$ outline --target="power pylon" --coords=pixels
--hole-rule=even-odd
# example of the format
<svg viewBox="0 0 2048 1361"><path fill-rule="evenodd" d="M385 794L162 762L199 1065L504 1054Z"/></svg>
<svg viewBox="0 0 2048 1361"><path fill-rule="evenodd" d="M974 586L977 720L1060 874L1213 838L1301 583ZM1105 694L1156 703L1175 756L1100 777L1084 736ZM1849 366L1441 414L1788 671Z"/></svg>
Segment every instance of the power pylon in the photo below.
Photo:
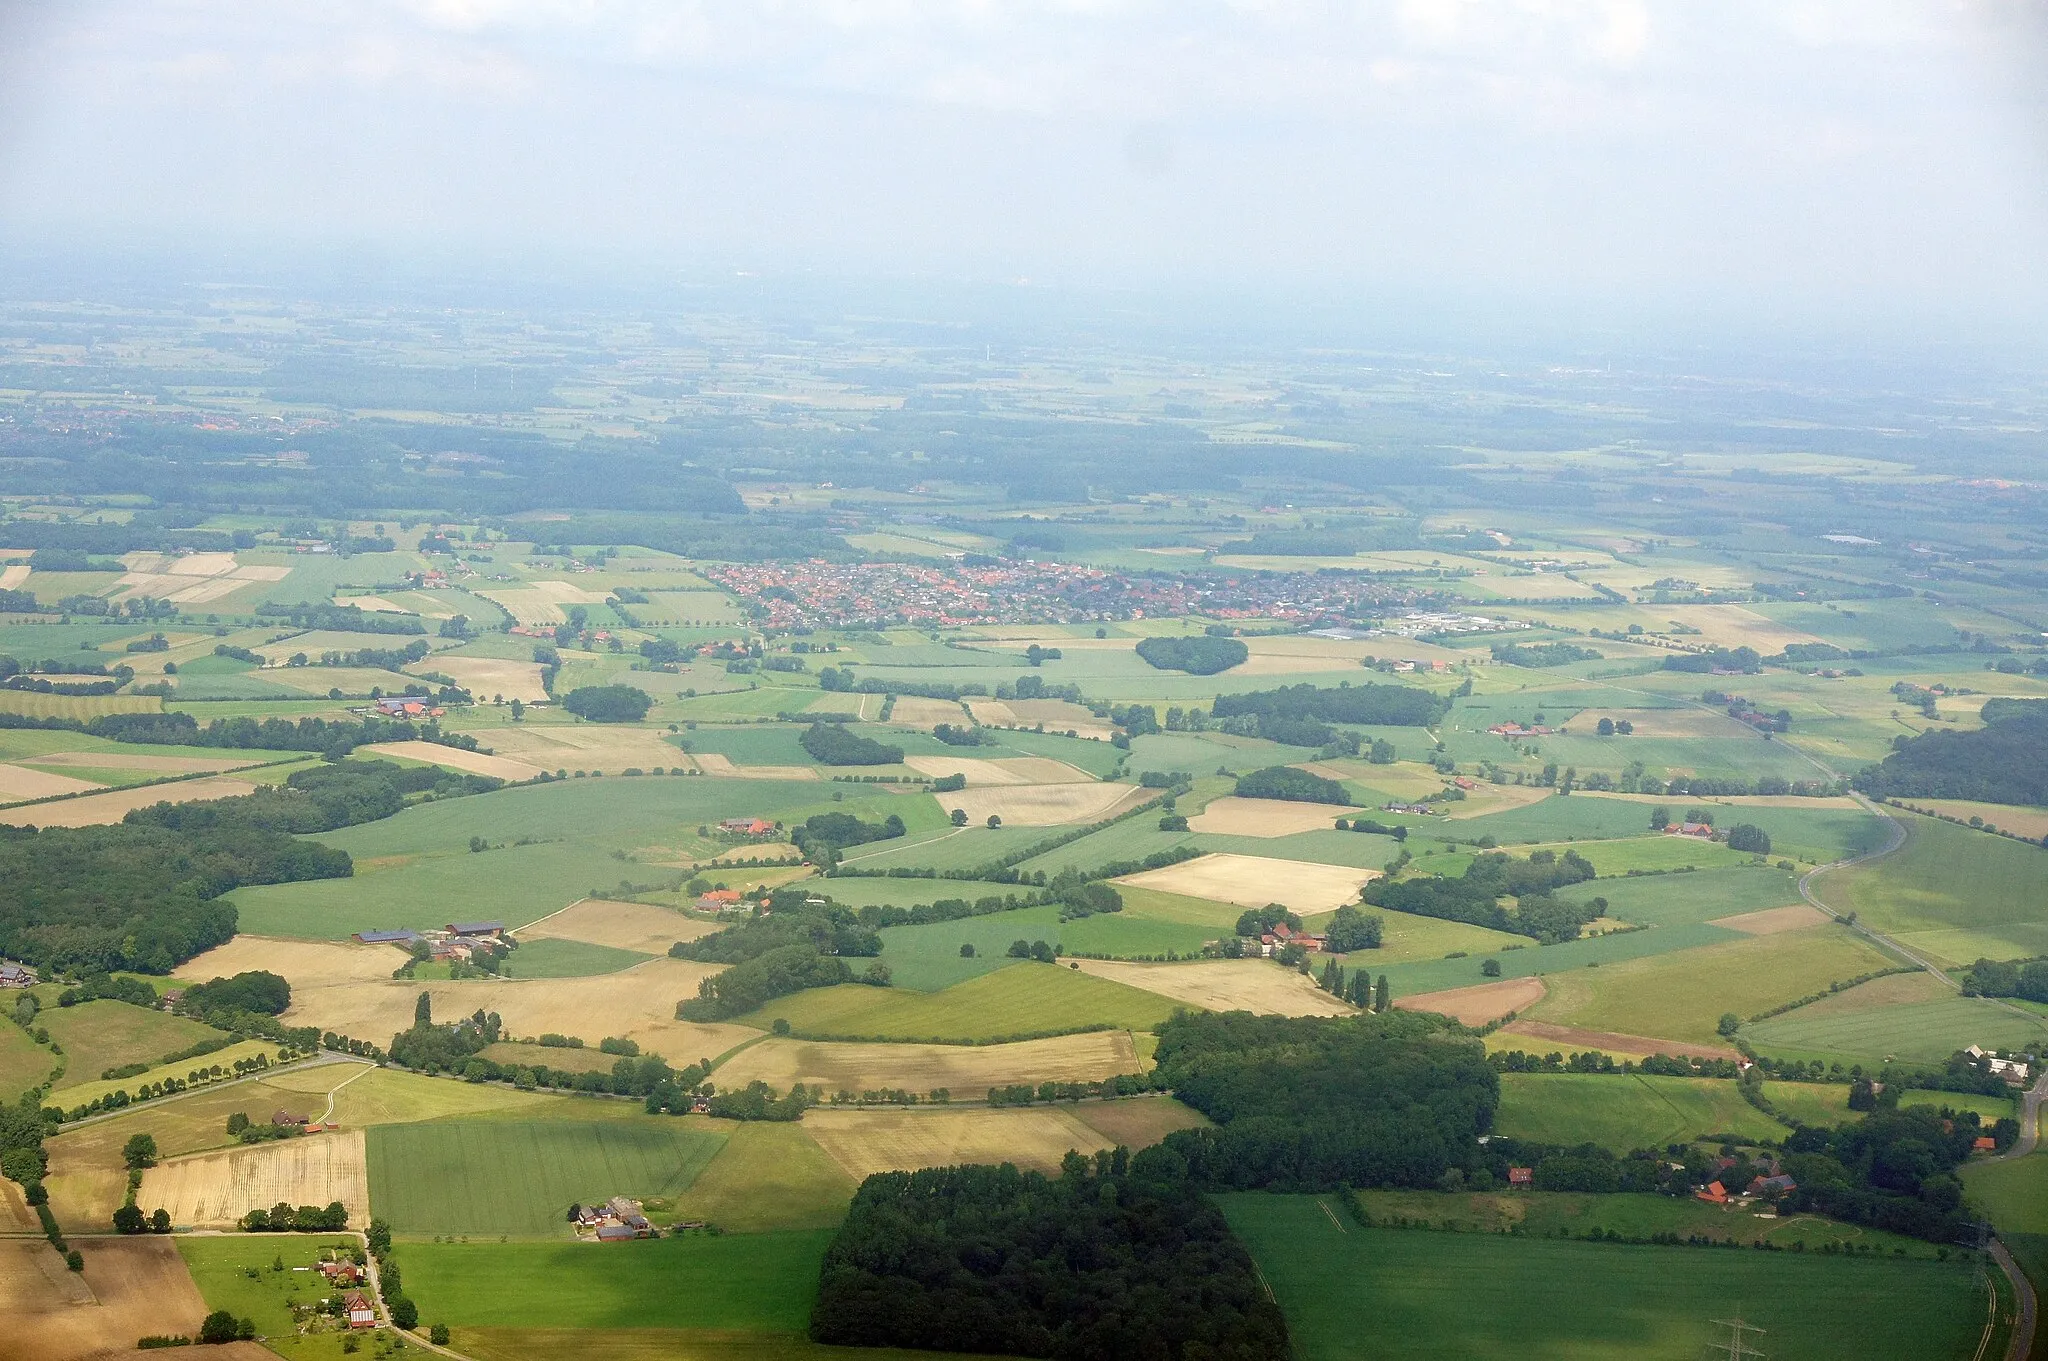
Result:
<svg viewBox="0 0 2048 1361"><path fill-rule="evenodd" d="M1747 1332L1762 1336L1766 1330L1747 1323L1738 1316L1729 1320L1712 1320L1716 1325L1728 1327L1731 1331L1729 1341L1708 1344L1708 1350L1725 1357L1730 1361L1743 1361L1747 1358L1766 1358L1766 1352L1745 1345L1744 1337Z"/></svg>

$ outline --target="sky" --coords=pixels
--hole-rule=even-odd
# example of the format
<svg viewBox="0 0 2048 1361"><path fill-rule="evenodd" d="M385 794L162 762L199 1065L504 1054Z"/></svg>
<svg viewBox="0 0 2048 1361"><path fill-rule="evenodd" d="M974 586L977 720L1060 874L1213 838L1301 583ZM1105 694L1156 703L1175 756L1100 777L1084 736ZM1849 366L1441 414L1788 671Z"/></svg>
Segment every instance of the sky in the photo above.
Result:
<svg viewBox="0 0 2048 1361"><path fill-rule="evenodd" d="M2032 318L2048 295L2048 61L2030 0L1372 0L924 0L348 0L0 0L0 236L15 250L409 254L590 271L815 272L1179 291L1462 300L1469 305L1913 322L1962 331Z"/></svg>

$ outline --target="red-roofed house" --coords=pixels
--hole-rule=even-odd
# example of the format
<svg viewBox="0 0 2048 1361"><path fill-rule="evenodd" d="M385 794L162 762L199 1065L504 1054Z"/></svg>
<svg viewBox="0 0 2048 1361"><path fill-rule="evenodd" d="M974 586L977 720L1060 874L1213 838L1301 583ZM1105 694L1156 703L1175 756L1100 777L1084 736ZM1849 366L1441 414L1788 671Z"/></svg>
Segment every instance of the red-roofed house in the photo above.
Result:
<svg viewBox="0 0 2048 1361"><path fill-rule="evenodd" d="M1526 1187L1533 1184L1533 1169L1529 1167L1519 1167L1511 1166L1508 1170L1508 1178L1510 1187L1519 1186Z"/></svg>
<svg viewBox="0 0 2048 1361"><path fill-rule="evenodd" d="M1697 1198L1712 1204L1726 1204L1729 1198L1726 1189L1720 1181L1716 1180L1710 1183L1699 1191L1695 1193Z"/></svg>

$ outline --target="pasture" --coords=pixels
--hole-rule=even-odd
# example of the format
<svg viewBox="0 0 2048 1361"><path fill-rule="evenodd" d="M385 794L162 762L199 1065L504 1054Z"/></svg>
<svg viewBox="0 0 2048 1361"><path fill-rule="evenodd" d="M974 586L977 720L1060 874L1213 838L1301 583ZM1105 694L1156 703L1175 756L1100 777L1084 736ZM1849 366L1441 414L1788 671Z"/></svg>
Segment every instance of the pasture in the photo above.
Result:
<svg viewBox="0 0 2048 1361"><path fill-rule="evenodd" d="M67 1007L50 1007L39 1014L37 1022L63 1050L69 1063L57 1091L99 1082L103 1070L138 1063L155 1064L164 1055L181 1050L201 1041L225 1038L224 1032L192 1020L118 1001L100 1000Z"/></svg>
<svg viewBox="0 0 2048 1361"><path fill-rule="evenodd" d="M736 1020L736 1024L767 1030L775 1019L787 1019L799 1036L966 1043L985 1043L1022 1035L1067 1032L1098 1026L1145 1031L1172 1015L1174 1004L1153 994L1053 964L1023 963L928 994L851 984L788 995Z"/></svg>
<svg viewBox="0 0 2048 1361"><path fill-rule="evenodd" d="M373 1127L368 1134L368 1184L371 1209L400 1235L503 1235L539 1238L568 1236L565 1212L571 1202L594 1203L615 1195L662 1196L683 1192L717 1152L723 1138L670 1117L644 1117L637 1121L453 1120Z"/></svg>
<svg viewBox="0 0 2048 1361"><path fill-rule="evenodd" d="M1361 1228L1313 1196L1226 1195L1218 1198L1226 1217L1247 1244L1290 1323L1296 1353L1307 1361L1346 1361L1365 1357L1412 1361L1489 1356L1515 1356L1577 1361L1653 1357L1692 1358L1727 1332L1713 1325L1739 1302L1743 1318L1768 1330L1763 1340L1777 1361L1829 1361L1841 1357L1912 1359L1970 1354L1985 1324L1985 1292L1968 1263L1796 1253L1721 1252L1471 1233L1437 1233Z"/></svg>
<svg viewBox="0 0 2048 1361"><path fill-rule="evenodd" d="M1608 899L1607 916L1632 922L1662 926L1705 921L1797 903L1796 876L1770 867L1744 865L1709 868L1694 872L1590 881L1559 889L1556 896L1567 901L1585 902L1598 895Z"/></svg>
<svg viewBox="0 0 2048 1361"><path fill-rule="evenodd" d="M1787 1129L1745 1102L1732 1080L1683 1078L1632 1074L1501 1074L1501 1103L1495 1124L1498 1132L1513 1137L1566 1145L1591 1141L1620 1153L1726 1133L1749 1139L1776 1141Z"/></svg>
<svg viewBox="0 0 2048 1361"><path fill-rule="evenodd" d="M11 1103L22 1092L43 1082L56 1067L60 1059L46 1048L37 1044L28 1032L10 1023L0 1023L0 1100Z"/></svg>
<svg viewBox="0 0 2048 1361"><path fill-rule="evenodd" d="M506 978L531 979L583 977L615 973L656 958L655 954L582 941L551 937L541 937L520 944L502 964L501 971Z"/></svg>
<svg viewBox="0 0 2048 1361"><path fill-rule="evenodd" d="M293 1361L337 1357L341 1340L335 1331L301 1336L291 1307L308 1305L333 1293L322 1277L308 1269L330 1248L360 1252L361 1241L348 1235L270 1235L179 1237L176 1247L209 1310L221 1309L254 1322L266 1348Z"/></svg>
<svg viewBox="0 0 2048 1361"><path fill-rule="evenodd" d="M364 1131L351 1130L315 1135L165 1161L146 1172L136 1202L146 1210L166 1207L176 1228L231 1228L249 1210L280 1204L325 1206L338 1200L348 1208L351 1227L367 1226L370 1208Z"/></svg>
<svg viewBox="0 0 2048 1361"><path fill-rule="evenodd" d="M2048 855L2039 847L1898 811L1893 815L1907 828L1907 839L1899 850L1881 859L1821 875L1813 885L1816 894L1838 911L1854 910L1873 927L1899 938L1901 943L1953 964L1965 964L1979 957L2008 958L2048 954L2048 923L2042 920L2038 905L2048 878Z"/></svg>
<svg viewBox="0 0 2048 1361"><path fill-rule="evenodd" d="M1082 1122L1070 1108L1050 1106L952 1109L935 1106L918 1108L822 1109L808 1113L804 1122L807 1132L856 1182L878 1172L965 1164L1011 1162L1023 1168L1054 1172L1069 1149L1088 1154L1113 1146L1102 1134Z"/></svg>
<svg viewBox="0 0 2048 1361"><path fill-rule="evenodd" d="M1372 872L1248 855L1208 854L1174 865L1126 876L1113 882L1192 897L1205 898L1252 908L1279 901L1303 915L1326 911L1356 900L1361 887L1376 875Z"/></svg>
<svg viewBox="0 0 2048 1361"><path fill-rule="evenodd" d="M991 1086L1046 1082L1090 1082L1143 1069L1129 1031L1109 1030L993 1045L927 1045L896 1043L839 1043L770 1038L740 1050L717 1069L717 1083L725 1088L756 1080L766 1081L780 1092L797 1083L823 1087L827 1094L898 1089L922 1095L943 1088L959 1100L980 1099Z"/></svg>
<svg viewBox="0 0 2048 1361"><path fill-rule="evenodd" d="M2034 1047L2048 1037L2048 1020L1986 1000L1951 996L1937 1000L1896 1004L1851 1012L1827 1011L1809 1015L1810 1008L1801 1008L1743 1028L1743 1036L1762 1052L1784 1057L1810 1057L1869 1066L1890 1059L1927 1064L1940 1064L1957 1050L1973 1045L1997 1049Z"/></svg>
<svg viewBox="0 0 2048 1361"><path fill-rule="evenodd" d="M1260 1014L1294 1016L1356 1015L1356 1009L1316 987L1307 976L1265 960L1207 960L1178 963L1143 963L1085 959L1075 961L1084 973L1151 992L1196 1009L1220 1011L1244 1010Z"/></svg>
<svg viewBox="0 0 2048 1361"><path fill-rule="evenodd" d="M667 1210L649 1205L650 1216L684 1220L702 1220L726 1232L748 1234L797 1229L836 1228L843 1219L857 1184L817 1145L801 1122L729 1122L711 1121L710 1125L726 1134L725 1144L687 1190L666 1200Z"/></svg>

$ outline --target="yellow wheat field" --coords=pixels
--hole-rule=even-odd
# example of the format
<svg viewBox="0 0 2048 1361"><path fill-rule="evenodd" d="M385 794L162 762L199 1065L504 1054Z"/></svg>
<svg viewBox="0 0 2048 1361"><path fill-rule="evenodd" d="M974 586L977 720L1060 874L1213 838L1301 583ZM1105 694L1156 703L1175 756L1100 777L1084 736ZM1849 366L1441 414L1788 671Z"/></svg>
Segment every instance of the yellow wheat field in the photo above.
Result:
<svg viewBox="0 0 2048 1361"><path fill-rule="evenodd" d="M12 825L43 827L79 827L120 823L129 811L161 802L181 803L237 797L251 793L256 786L242 780L227 778L205 778L129 789L113 790L47 804L34 805L0 813L0 822Z"/></svg>
<svg viewBox="0 0 2048 1361"><path fill-rule="evenodd" d="M1069 1149L1088 1154L1111 1146L1108 1140L1065 1107L951 1109L940 1107L853 1110L824 1108L807 1113L803 1122L806 1132L856 1181L878 1172L975 1163L994 1164L1009 1162L1025 1168L1053 1171Z"/></svg>
<svg viewBox="0 0 2048 1361"><path fill-rule="evenodd" d="M1303 915L1325 912L1355 900L1363 885L1379 875L1377 871L1217 852L1171 866L1124 877L1116 882L1244 906L1260 906L1278 902Z"/></svg>
<svg viewBox="0 0 2048 1361"><path fill-rule="evenodd" d="M1318 988L1307 976L1265 960L1220 960L1162 964L1085 959L1072 961L1081 971L1213 1011L1243 1010L1259 1014L1289 1016L1353 1015L1356 1009Z"/></svg>
<svg viewBox="0 0 2048 1361"><path fill-rule="evenodd" d="M347 1207L352 1225L367 1225L369 1216L365 1135L359 1129L318 1134L168 1161L146 1172L136 1203L147 1212L163 1206L176 1227L230 1227L251 1209L283 1203L324 1207L337 1200Z"/></svg>
<svg viewBox="0 0 2048 1361"><path fill-rule="evenodd" d="M772 1038L741 1051L719 1069L720 1081L734 1086L761 1079L782 1090L797 1082L823 1086L828 1093L900 1089L923 1095L942 1087L960 1099L980 1099L990 1087L1050 1081L1090 1082L1143 1069L1128 1031L1107 1031L987 1046L814 1042Z"/></svg>
<svg viewBox="0 0 2048 1361"><path fill-rule="evenodd" d="M585 899L515 931L520 940L551 938L579 941L660 955L677 941L693 939L717 929L715 924L694 920L667 909L636 903L597 899Z"/></svg>
<svg viewBox="0 0 2048 1361"><path fill-rule="evenodd" d="M1337 817L1349 817L1359 810L1336 805L1224 796L1211 801L1203 812L1189 821L1190 831L1259 837L1279 837L1312 830L1329 830Z"/></svg>
<svg viewBox="0 0 2048 1361"><path fill-rule="evenodd" d="M969 826L983 825L991 814L1010 826L1048 826L1106 819L1154 796L1158 792L1121 784L1063 783L1031 785L1000 785L966 789L934 796L946 811L965 810Z"/></svg>

